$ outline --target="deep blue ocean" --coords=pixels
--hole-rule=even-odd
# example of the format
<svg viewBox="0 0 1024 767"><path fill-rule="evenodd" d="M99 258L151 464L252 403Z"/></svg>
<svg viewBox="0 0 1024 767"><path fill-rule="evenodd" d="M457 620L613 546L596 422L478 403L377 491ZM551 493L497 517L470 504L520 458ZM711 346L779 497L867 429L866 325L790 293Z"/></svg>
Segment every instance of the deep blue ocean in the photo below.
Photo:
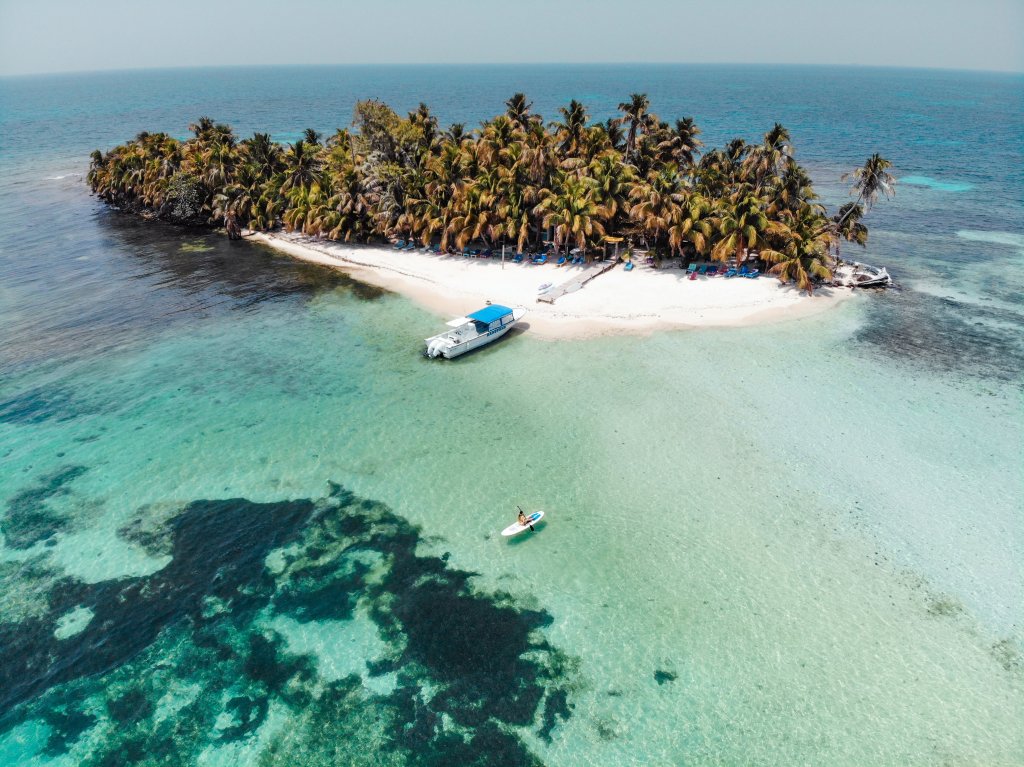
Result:
<svg viewBox="0 0 1024 767"><path fill-rule="evenodd" d="M431 66L190 69L0 78L0 764L509 764L1024 764L1024 141L1024 75L835 67L619 66ZM815 317L779 325L547 343L522 335L453 366L428 365L415 351L439 320L400 298L247 243L112 212L88 193L88 156L149 130L184 137L200 115L284 142L349 125L356 100L376 97L403 113L425 102L443 124L479 125L519 90L548 121L573 98L603 122L634 92L645 92L662 120L693 116L709 148L783 125L830 209L850 199L842 177L876 151L892 161L898 192L868 213L869 246L843 254L887 267L898 284ZM507 546L492 536L512 498L547 507L551 523L536 539Z"/></svg>

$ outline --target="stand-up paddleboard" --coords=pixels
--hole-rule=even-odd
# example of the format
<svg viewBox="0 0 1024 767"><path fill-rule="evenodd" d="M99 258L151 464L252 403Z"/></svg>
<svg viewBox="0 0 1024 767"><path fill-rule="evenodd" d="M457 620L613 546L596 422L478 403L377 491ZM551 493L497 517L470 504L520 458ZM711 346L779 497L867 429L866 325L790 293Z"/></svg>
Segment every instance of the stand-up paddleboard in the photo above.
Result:
<svg viewBox="0 0 1024 767"><path fill-rule="evenodd" d="M502 531L501 535L506 537L515 535L530 529L529 524L535 524L544 517L544 510L538 510L527 516L527 525L521 525L517 522L509 526Z"/></svg>

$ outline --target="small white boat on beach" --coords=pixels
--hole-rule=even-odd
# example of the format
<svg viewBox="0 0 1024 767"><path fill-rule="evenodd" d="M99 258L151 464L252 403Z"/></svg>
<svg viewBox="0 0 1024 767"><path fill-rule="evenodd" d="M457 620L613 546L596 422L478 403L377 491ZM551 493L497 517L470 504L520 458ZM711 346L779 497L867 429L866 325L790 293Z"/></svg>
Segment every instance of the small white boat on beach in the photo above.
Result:
<svg viewBox="0 0 1024 767"><path fill-rule="evenodd" d="M447 323L449 330L425 340L427 356L433 358L441 356L448 359L456 357L500 338L517 322L522 319L527 311L525 307L510 308L502 305L493 304L485 307L464 317L453 319Z"/></svg>
<svg viewBox="0 0 1024 767"><path fill-rule="evenodd" d="M857 262L842 262L835 269L833 280L833 285L845 287L889 287L892 283L892 278L884 267L877 267Z"/></svg>

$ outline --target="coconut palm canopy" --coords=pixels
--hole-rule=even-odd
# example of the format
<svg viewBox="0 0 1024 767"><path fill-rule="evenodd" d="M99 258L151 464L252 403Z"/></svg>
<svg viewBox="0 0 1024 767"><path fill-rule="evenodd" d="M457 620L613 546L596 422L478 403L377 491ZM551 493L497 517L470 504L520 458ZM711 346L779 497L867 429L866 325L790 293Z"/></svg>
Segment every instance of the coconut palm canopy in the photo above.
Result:
<svg viewBox="0 0 1024 767"><path fill-rule="evenodd" d="M396 237L459 247L475 241L524 249L551 236L558 248L594 248L607 236L644 236L649 247L664 255L701 256L724 262L756 251L778 277L811 291L815 278L827 278L842 238L864 246L868 232L861 220L880 195L892 195L891 163L876 154L852 174L856 199L831 216L816 200L811 180L796 161L789 131L776 123L756 145L739 139L701 154L700 130L691 117L663 123L652 111L646 94L634 94L620 105L621 117L593 123L584 105L573 100L547 125L523 93L514 94L506 103L507 111L471 130L458 123L443 131L428 107L422 104L404 118L376 99L356 103L353 124L324 138L311 128L292 144L280 145L261 132L239 141L230 127L203 117L189 127L193 137L183 141L162 133L144 133L106 153L94 151L87 179L94 192L112 205L175 222L224 226L233 238L245 227L263 231L278 227L335 240L356 241Z"/></svg>

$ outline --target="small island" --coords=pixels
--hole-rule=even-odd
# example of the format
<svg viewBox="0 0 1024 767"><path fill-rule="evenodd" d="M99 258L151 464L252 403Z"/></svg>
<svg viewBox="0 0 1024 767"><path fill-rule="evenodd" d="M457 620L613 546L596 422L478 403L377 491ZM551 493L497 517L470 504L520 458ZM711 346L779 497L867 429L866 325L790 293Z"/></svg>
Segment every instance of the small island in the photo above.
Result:
<svg viewBox="0 0 1024 767"><path fill-rule="evenodd" d="M351 270L363 280L407 294L432 309L446 313L486 299L518 304L549 296L530 326L557 335L675 325L734 324L821 309L823 302L805 300L819 287L833 284L842 241L865 245L869 233L862 219L879 197L894 193L889 161L876 153L852 173L852 200L831 214L817 200L810 177L796 160L789 131L776 123L756 145L737 139L705 152L693 118L660 121L643 93L619 105L622 116L593 124L584 106L573 99L550 124L533 112L526 96L518 92L506 102L506 111L471 130L458 123L443 131L426 104L403 117L378 100L357 102L352 125L325 139L312 128L292 144L276 144L266 132L239 141L230 127L204 117L189 127L194 137L183 141L164 133L144 133L106 153L94 151L87 180L96 195L119 209L180 224L222 227L233 240L248 235L297 257Z"/></svg>

